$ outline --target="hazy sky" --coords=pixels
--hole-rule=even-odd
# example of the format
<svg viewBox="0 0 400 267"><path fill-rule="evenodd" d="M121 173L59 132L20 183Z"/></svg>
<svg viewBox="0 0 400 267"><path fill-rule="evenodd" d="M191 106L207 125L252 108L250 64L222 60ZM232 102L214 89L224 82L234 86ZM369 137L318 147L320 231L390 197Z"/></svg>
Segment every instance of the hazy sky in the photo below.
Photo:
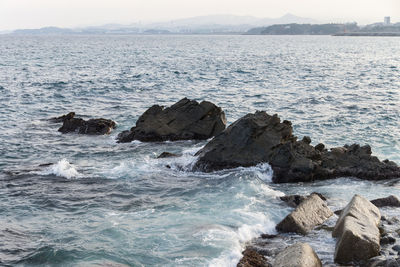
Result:
<svg viewBox="0 0 400 267"><path fill-rule="evenodd" d="M204 15L221 14L250 15L260 17L279 17L287 13L291 13L298 16L313 18L325 22L341 22L356 21L363 24L382 21L384 16L391 16L393 21L400 21L400 0L239 0L106 0L0 0L0 30L6 30L20 28L36 28L46 26L53 26L68 27L98 25L108 23L121 23L126 24L138 22L169 20Z"/></svg>

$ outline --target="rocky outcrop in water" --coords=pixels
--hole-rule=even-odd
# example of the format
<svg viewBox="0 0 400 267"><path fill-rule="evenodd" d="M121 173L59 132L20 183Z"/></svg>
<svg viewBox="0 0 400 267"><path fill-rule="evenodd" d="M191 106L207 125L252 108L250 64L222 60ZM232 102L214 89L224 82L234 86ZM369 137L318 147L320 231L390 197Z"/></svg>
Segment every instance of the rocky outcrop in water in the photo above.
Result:
<svg viewBox="0 0 400 267"><path fill-rule="evenodd" d="M268 263L268 261L259 253L257 251L250 248L248 248L242 252L243 256L237 265L237 267L271 267L272 265Z"/></svg>
<svg viewBox="0 0 400 267"><path fill-rule="evenodd" d="M354 262L365 262L371 258L379 255L380 249L380 232L378 228L381 216L379 209L366 199L358 195L355 195L350 202L341 213L341 214L332 233L332 236L337 238L335 253L334 257L335 261L342 264L346 264Z"/></svg>
<svg viewBox="0 0 400 267"><path fill-rule="evenodd" d="M311 194L297 206L297 208L283 219L275 228L280 232L295 232L304 235L313 230L315 226L320 225L333 215L333 212L329 208L324 200L322 200L318 194Z"/></svg>
<svg viewBox="0 0 400 267"><path fill-rule="evenodd" d="M322 267L322 263L313 249L309 244L305 243L297 243L286 248L276 256L273 266L276 267Z"/></svg>
<svg viewBox="0 0 400 267"><path fill-rule="evenodd" d="M117 136L118 142L130 142L134 140L138 140L144 142L148 142L186 140L204 140L212 137L220 133L225 129L226 123L225 114L223 110L212 103L207 101L199 102L185 98L167 108L157 105L152 106L137 119L136 126L129 131L124 131Z"/></svg>
<svg viewBox="0 0 400 267"><path fill-rule="evenodd" d="M279 199L287 203L290 207L294 207L295 208L302 202L307 199L307 197L311 196L313 194L317 194L322 200L326 201L326 197L320 193L314 192L312 194L308 195L297 195L299 194L291 195L287 195L279 197Z"/></svg>
<svg viewBox="0 0 400 267"><path fill-rule="evenodd" d="M74 133L92 135L101 135L108 134L116 127L116 123L114 121L102 118L85 120L80 118L75 118L75 112L71 112L66 115L59 117L50 119L53 122L63 122L63 124L58 130L59 132L66 133Z"/></svg>
<svg viewBox="0 0 400 267"><path fill-rule="evenodd" d="M390 196L383 198L382 198L371 200L371 203L380 208L381 207L400 207L400 200L397 196L391 195Z"/></svg>
<svg viewBox="0 0 400 267"><path fill-rule="evenodd" d="M327 150L323 144L319 144L315 147L311 145L311 140L308 136L299 141L292 133L292 123L284 119L283 123L277 115L270 116L265 112L259 111L253 114L248 114L235 122L212 140L196 154L199 158L193 169L208 172L242 166L246 167L265 162L270 164L274 172L273 181L277 183L292 182L301 182L334 178L344 176L351 176L366 179L376 180L400 177L400 168L393 162L387 160L381 161L376 157L371 155L371 149L368 145L362 146L356 144L334 148Z"/></svg>

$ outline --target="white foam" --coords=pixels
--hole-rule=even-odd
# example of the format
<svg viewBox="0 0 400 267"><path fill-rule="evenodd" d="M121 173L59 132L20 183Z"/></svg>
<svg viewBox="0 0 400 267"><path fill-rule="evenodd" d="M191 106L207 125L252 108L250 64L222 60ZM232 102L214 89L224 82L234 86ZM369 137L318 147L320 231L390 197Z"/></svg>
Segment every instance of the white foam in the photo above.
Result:
<svg viewBox="0 0 400 267"><path fill-rule="evenodd" d="M71 164L64 158L57 162L57 163L50 166L40 173L40 174L45 175L54 175L67 178L69 179L74 178L80 177L82 176L75 168L72 164Z"/></svg>

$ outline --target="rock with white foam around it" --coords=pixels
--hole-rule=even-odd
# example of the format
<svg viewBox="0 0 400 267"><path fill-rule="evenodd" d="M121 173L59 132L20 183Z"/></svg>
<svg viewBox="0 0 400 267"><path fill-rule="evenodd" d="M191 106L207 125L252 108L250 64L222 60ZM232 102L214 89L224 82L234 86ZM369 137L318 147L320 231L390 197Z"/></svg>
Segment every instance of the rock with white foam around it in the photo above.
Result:
<svg viewBox="0 0 400 267"><path fill-rule="evenodd" d="M324 200L317 194L313 193L299 204L296 209L284 218L275 228L280 232L294 232L305 235L309 232L314 229L314 227L323 223L330 217L334 214L329 208Z"/></svg>

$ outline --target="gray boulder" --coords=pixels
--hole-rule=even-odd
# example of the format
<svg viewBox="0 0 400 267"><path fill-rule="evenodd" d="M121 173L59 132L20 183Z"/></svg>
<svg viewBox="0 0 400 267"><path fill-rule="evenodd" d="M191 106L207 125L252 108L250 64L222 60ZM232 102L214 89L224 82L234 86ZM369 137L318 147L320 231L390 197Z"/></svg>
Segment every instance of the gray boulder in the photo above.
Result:
<svg viewBox="0 0 400 267"><path fill-rule="evenodd" d="M296 209L284 218L276 227L277 231L282 232L295 232L304 235L313 230L315 226L320 225L333 215L332 211L327 206L326 202L317 194L313 193L299 204Z"/></svg>
<svg viewBox="0 0 400 267"><path fill-rule="evenodd" d="M397 196L391 195L389 196L384 198L374 199L376 200L371 200L371 203L378 207L400 207L400 200Z"/></svg>
<svg viewBox="0 0 400 267"><path fill-rule="evenodd" d="M218 107L212 103L207 101L198 102L184 98L170 107L166 108L158 105L154 105L141 115L137 121L135 127L132 127L130 131L125 131L119 134L117 140L122 143L137 140L144 142L148 142L186 140L204 140L219 134L225 129L226 125L225 113Z"/></svg>
<svg viewBox="0 0 400 267"><path fill-rule="evenodd" d="M380 233L378 227L381 217L379 209L366 199L356 194L341 213L339 218L332 233L332 236L337 238L334 258L336 262L343 264L358 262L365 262L371 258L379 255L380 249Z"/></svg>
<svg viewBox="0 0 400 267"><path fill-rule="evenodd" d="M320 260L317 255L309 244L305 243L297 243L288 247L278 254L275 259L273 266L276 267L322 267L322 264Z"/></svg>
<svg viewBox="0 0 400 267"><path fill-rule="evenodd" d="M311 139L307 136L300 141L293 135L291 122L286 120L282 122L277 115L270 116L265 112L259 111L253 114L248 114L235 122L224 131L209 142L206 146L196 153L199 158L194 166L194 170L209 172L229 168L253 166L267 161L273 169L273 181L277 183L292 182L302 182L348 176L374 180L400 177L400 168L393 162L386 160L381 162L378 158L371 155L371 148L367 145L361 147L357 144L326 150L324 145L320 144L314 147L310 144Z"/></svg>

